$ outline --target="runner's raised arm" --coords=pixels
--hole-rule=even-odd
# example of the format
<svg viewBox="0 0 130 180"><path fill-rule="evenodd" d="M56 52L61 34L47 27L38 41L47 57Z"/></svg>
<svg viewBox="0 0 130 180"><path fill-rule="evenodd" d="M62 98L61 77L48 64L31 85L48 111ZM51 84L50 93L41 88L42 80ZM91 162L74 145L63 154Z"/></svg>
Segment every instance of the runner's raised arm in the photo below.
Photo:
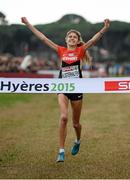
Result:
<svg viewBox="0 0 130 180"><path fill-rule="evenodd" d="M104 22L104 27L97 33L88 41L84 44L85 49L87 49L96 43L104 34L108 29L110 25L110 20L109 19L105 19Z"/></svg>
<svg viewBox="0 0 130 180"><path fill-rule="evenodd" d="M51 48L57 51L58 47L58 45L54 43L54 42L49 39L42 33L36 28L31 24L30 23L27 19L26 17L22 17L21 19L22 23L23 23L37 36L40 40L46 44Z"/></svg>

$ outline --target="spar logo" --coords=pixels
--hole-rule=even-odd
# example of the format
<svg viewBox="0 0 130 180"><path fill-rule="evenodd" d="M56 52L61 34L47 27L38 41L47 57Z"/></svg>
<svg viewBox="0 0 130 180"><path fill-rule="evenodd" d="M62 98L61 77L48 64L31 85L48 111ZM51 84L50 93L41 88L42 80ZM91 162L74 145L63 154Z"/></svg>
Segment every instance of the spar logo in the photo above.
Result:
<svg viewBox="0 0 130 180"><path fill-rule="evenodd" d="M128 90L129 92L130 88L130 79L129 81L125 80L127 81L105 81L105 91L124 91Z"/></svg>

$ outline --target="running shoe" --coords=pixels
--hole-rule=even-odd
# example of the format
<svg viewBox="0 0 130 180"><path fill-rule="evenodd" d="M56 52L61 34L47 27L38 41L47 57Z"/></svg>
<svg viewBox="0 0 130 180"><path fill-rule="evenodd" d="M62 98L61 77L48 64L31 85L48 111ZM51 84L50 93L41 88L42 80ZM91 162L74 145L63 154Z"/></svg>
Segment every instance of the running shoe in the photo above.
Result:
<svg viewBox="0 0 130 180"><path fill-rule="evenodd" d="M73 148L72 146L71 153L72 155L76 155L79 151L80 145L80 143L76 143L75 141Z"/></svg>
<svg viewBox="0 0 130 180"><path fill-rule="evenodd" d="M56 162L64 162L65 153L63 152L59 153L58 152L58 156Z"/></svg>

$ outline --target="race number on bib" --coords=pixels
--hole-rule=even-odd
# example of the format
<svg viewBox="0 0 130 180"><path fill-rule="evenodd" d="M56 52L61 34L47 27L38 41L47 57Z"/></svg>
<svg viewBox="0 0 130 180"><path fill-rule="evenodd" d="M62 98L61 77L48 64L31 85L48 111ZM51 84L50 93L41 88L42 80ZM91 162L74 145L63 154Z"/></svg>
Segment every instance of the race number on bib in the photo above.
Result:
<svg viewBox="0 0 130 180"><path fill-rule="evenodd" d="M75 66L71 66L63 67L62 70L62 78L79 78L79 70L78 65L73 65Z"/></svg>

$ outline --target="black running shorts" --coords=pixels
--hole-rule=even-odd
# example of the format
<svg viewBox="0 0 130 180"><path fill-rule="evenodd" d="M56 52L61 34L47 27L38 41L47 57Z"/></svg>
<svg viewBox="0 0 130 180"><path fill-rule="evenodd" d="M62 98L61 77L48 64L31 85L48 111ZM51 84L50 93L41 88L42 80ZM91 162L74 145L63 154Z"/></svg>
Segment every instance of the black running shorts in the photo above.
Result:
<svg viewBox="0 0 130 180"><path fill-rule="evenodd" d="M72 101L75 101L83 99L83 94L81 93L71 93L73 94L68 93L64 93L65 97L66 95L68 99Z"/></svg>

